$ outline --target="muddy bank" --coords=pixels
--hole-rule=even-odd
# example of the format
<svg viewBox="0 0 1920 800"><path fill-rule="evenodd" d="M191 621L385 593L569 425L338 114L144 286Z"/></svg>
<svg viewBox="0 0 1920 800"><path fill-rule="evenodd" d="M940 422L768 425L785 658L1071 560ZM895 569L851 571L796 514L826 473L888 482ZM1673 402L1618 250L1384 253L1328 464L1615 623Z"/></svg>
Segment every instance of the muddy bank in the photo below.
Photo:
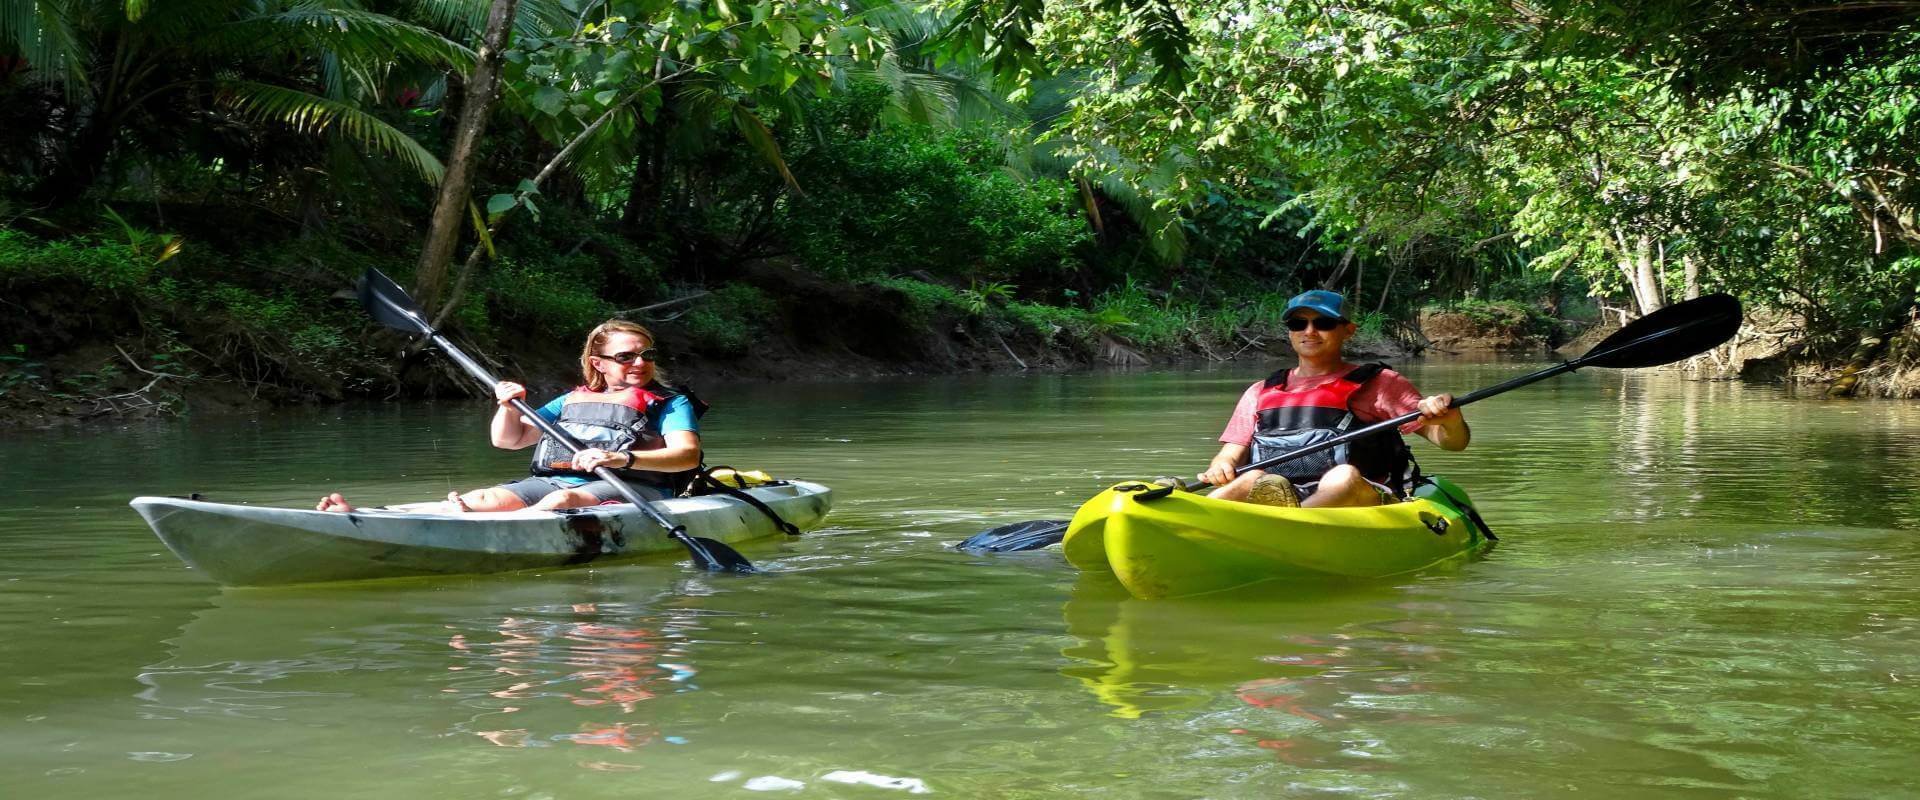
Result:
<svg viewBox="0 0 1920 800"><path fill-rule="evenodd" d="M302 349L302 340L236 324L221 308L142 305L131 296L104 295L91 302L44 302L0 325L0 343L12 343L13 353L0 357L0 423L26 429L71 424L105 424L197 414L217 414L359 399L393 400L476 396L484 391L437 352L410 351L409 341L366 320L347 287L323 282L302 318L334 320L333 327L304 327L301 337L329 337L325 351ZM1084 311L1034 319L1035 307L930 303L899 286L823 281L802 271L766 266L745 279L767 302L749 317L703 298L624 315L656 331L668 378L696 385L709 380L815 381L899 375L1077 369L1104 366L1150 367L1210 361L1269 361L1291 355L1282 326L1254 324L1208 333L1196 327L1154 341L1131 335L1127 326L1087 326ZM538 394L558 392L579 383L579 330L498 325L482 334L456 330L451 335L499 376L521 380ZM1350 348L1355 358L1401 360L1412 356L1411 348L1380 336L1357 338ZM49 298L84 296L74 285L37 286Z"/></svg>

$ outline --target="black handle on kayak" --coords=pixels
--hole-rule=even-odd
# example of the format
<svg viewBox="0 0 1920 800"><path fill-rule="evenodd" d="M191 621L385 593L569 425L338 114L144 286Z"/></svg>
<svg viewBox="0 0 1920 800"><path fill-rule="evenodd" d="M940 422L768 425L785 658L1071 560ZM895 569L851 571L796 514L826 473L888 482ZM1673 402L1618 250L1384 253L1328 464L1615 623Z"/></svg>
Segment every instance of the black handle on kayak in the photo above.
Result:
<svg viewBox="0 0 1920 800"><path fill-rule="evenodd" d="M360 281L359 298L378 322L405 332L423 335L471 375L491 389L499 380L431 326L403 290L389 278L375 269L369 269ZM624 480L602 465L591 473L613 486L621 495L686 548L695 565L710 571L757 572L756 568L735 550L715 540L690 536L685 526L668 519ZM520 397L508 402L528 423L564 444L575 454L587 448L565 430L543 418Z"/></svg>

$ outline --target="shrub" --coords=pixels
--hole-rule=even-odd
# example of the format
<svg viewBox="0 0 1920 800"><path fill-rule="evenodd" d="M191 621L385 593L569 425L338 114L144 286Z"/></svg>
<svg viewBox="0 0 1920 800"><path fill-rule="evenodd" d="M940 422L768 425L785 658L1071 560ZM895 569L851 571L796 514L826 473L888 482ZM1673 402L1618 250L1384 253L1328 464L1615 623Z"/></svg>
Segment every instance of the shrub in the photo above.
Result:
<svg viewBox="0 0 1920 800"><path fill-rule="evenodd" d="M87 237L50 241L43 241L18 231L0 229L0 276L9 282L22 279L33 281L56 279L75 280L92 291L116 294L135 294L152 282L159 265L153 258L144 256L129 245L106 242Z"/></svg>
<svg viewBox="0 0 1920 800"><path fill-rule="evenodd" d="M563 331L586 331L610 317L616 309L598 296L596 282L564 269L556 269L550 264L530 265L513 258L502 258L488 275L486 293L499 317L514 320L540 329Z"/></svg>
<svg viewBox="0 0 1920 800"><path fill-rule="evenodd" d="M694 346L722 355L740 355L748 351L754 343L766 335L780 314L778 304L762 290L748 284L732 283L723 286L698 301L698 305L682 318Z"/></svg>

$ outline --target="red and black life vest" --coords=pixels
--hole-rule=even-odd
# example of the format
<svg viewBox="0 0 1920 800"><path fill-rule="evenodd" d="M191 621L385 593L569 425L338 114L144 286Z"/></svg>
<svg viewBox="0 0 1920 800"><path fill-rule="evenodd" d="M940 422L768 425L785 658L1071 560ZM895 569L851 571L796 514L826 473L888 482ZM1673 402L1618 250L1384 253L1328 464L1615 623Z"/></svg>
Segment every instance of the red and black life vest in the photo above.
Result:
<svg viewBox="0 0 1920 800"><path fill-rule="evenodd" d="M696 419L705 413L707 406L689 393L674 390L656 382L642 388L632 388L616 391L594 391L584 386L577 388L564 397L557 424L587 447L611 451L641 451L663 449L666 443L659 431L661 418L672 399L685 394L692 404ZM535 448L530 471L533 475L593 478L592 473L572 469L572 450L552 436L543 436ZM615 473L625 479L667 487L675 491L681 490L698 470L664 472L647 470L615 469Z"/></svg>
<svg viewBox="0 0 1920 800"><path fill-rule="evenodd" d="M1352 398L1366 382L1388 367L1377 363L1357 367L1340 377L1310 389L1300 390L1287 388L1288 369L1282 369L1268 378L1256 401L1252 460L1258 461L1332 439L1357 427L1359 422L1351 406ZM1336 464L1352 464L1368 479L1402 492L1412 457L1398 432L1371 436L1327 450L1275 465L1267 469L1297 483L1317 481Z"/></svg>

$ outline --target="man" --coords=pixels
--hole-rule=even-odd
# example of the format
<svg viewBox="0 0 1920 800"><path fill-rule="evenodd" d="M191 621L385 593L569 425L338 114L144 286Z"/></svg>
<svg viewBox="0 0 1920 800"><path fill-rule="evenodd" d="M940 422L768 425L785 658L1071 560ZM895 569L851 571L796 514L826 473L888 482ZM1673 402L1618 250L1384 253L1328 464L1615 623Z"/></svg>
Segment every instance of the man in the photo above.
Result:
<svg viewBox="0 0 1920 800"><path fill-rule="evenodd" d="M1344 360L1343 347L1358 328L1345 314L1342 295L1314 289L1292 298L1282 315L1300 364L1251 385L1243 395L1220 440L1224 445L1199 480L1217 486L1211 497L1276 505L1314 507L1369 506L1401 501L1414 488L1406 484L1410 454L1399 434L1417 433L1444 449L1458 451L1469 445L1470 429L1448 393L1423 398L1405 377L1381 365L1357 366ZM1345 432L1418 410L1420 418L1401 427L1398 434L1384 433L1271 467L1271 471L1249 470L1235 477L1234 470L1240 465L1328 440Z"/></svg>

